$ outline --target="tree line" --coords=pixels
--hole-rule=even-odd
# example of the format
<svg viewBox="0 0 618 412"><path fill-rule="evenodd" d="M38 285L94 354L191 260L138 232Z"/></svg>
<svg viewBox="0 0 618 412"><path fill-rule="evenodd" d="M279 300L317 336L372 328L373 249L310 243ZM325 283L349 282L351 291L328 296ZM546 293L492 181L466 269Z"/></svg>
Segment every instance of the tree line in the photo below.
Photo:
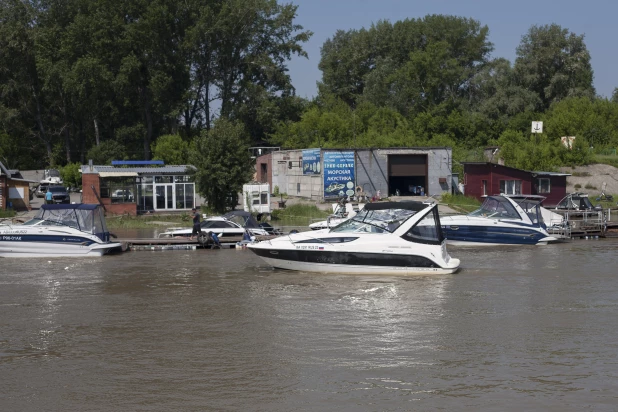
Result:
<svg viewBox="0 0 618 412"><path fill-rule="evenodd" d="M308 57L302 46L313 34L295 22L298 6L265 0L6 0L0 3L0 157L8 167L21 169L83 164L89 159L101 165L113 159L161 159L171 164L199 163L204 189L220 203L252 173L247 148L251 145L270 145L294 148L453 146L455 165L464 160L481 160L484 145L500 145L507 165L533 170L551 170L562 165L590 163L593 153L618 147L618 91L609 99L595 95L592 66L584 37L556 24L533 26L522 37L515 62L492 57L493 45L489 40L489 28L477 20L455 16L433 15L396 21L379 21L367 28L338 31L322 45L319 67L322 73L317 96L310 100L297 97L286 66L293 55ZM531 121L544 121L543 135L530 135ZM577 136L571 150L560 144L561 136ZM229 180L215 162L235 168ZM213 193L214 178L222 180L220 193Z"/></svg>
<svg viewBox="0 0 618 412"><path fill-rule="evenodd" d="M292 55L307 56L302 45L312 34L294 22L297 6L278 3L274 0L5 0L0 3L0 155L11 167L26 168L62 165L94 158L100 161L108 159L151 159L153 146L160 135L177 135L187 142L212 128L214 119L225 118L244 125L248 141L263 141L279 122L298 120L306 102L296 97L285 65Z"/></svg>
<svg viewBox="0 0 618 412"><path fill-rule="evenodd" d="M553 170L559 166L589 163L594 153L618 146L618 92L609 99L597 96L593 83L593 72L583 35L578 35L556 24L531 27L521 40L514 64L503 58L491 58L493 46L489 39L489 29L476 20L454 16L430 15L425 17L394 22L380 21L367 28L337 32L323 44L319 66L323 74L317 98L309 104L300 121L283 121L271 138L272 143L292 147L346 147L453 146L455 161L483 160L482 148L487 145L501 145L501 155L508 165L531 170ZM545 121L544 134L536 136L531 134L531 121ZM561 136L577 136L575 143L569 150L560 143Z"/></svg>

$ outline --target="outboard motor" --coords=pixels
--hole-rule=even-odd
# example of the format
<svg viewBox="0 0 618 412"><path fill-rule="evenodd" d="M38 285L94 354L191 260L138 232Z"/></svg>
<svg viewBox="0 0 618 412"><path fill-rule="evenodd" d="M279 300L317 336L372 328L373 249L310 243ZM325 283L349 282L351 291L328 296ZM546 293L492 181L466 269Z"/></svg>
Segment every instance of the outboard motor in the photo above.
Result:
<svg viewBox="0 0 618 412"><path fill-rule="evenodd" d="M202 232L198 237L198 241L203 248L208 248L209 246L214 249L218 249L221 248L221 245L217 235L210 231L205 234Z"/></svg>

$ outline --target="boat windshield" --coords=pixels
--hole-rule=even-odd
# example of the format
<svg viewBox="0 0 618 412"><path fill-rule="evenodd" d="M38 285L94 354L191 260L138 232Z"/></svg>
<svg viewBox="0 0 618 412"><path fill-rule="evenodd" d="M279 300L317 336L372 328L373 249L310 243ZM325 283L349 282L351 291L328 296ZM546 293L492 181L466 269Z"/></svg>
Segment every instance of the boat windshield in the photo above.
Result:
<svg viewBox="0 0 618 412"><path fill-rule="evenodd" d="M521 219L521 217L512 204L506 199L502 197L487 197L481 206L481 208L472 212L467 216L497 219Z"/></svg>
<svg viewBox="0 0 618 412"><path fill-rule="evenodd" d="M538 224L542 226L544 225L544 222L540 208L540 203L538 200L530 199L523 199L521 200L514 200L524 211L528 216L533 224Z"/></svg>
<svg viewBox="0 0 618 412"><path fill-rule="evenodd" d="M354 232L383 233L392 233L404 222L418 212L405 209L395 209L369 210L363 209L353 217L343 222L330 230L330 232Z"/></svg>
<svg viewBox="0 0 618 412"><path fill-rule="evenodd" d="M90 233L97 233L106 230L105 225L101 218L100 214L95 210L63 209L40 209L36 217L23 224L27 225L62 226L66 226Z"/></svg>

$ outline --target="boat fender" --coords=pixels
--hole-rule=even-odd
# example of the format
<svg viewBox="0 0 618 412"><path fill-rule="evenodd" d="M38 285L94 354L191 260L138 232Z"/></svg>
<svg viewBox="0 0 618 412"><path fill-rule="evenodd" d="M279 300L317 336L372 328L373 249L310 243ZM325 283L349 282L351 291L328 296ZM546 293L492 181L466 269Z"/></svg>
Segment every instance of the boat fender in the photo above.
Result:
<svg viewBox="0 0 618 412"><path fill-rule="evenodd" d="M294 234L299 233L298 230L294 229L290 231L289 234Z"/></svg>

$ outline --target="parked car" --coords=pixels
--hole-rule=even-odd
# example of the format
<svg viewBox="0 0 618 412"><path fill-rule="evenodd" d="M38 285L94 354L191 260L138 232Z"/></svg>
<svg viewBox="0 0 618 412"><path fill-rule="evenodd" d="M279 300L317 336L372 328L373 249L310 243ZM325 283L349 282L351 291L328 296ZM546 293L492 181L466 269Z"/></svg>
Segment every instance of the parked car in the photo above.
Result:
<svg viewBox="0 0 618 412"><path fill-rule="evenodd" d="M49 186L49 184L40 184L37 188L35 192L35 196L38 198L44 198Z"/></svg>
<svg viewBox="0 0 618 412"><path fill-rule="evenodd" d="M52 193L52 202L54 203L58 203L69 204L70 202L70 195L66 188L63 186L49 186L47 190Z"/></svg>
<svg viewBox="0 0 618 412"><path fill-rule="evenodd" d="M134 198L133 194L130 190L126 189L117 189L112 193L111 198L117 201L129 202L133 202Z"/></svg>

